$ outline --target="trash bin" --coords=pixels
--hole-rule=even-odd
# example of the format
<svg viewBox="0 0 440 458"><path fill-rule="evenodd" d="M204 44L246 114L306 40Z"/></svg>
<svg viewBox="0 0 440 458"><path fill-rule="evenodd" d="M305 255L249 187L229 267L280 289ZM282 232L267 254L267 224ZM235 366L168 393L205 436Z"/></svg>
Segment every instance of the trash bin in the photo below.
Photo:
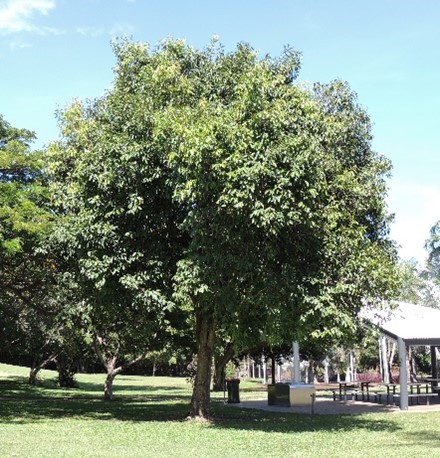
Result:
<svg viewBox="0 0 440 458"><path fill-rule="evenodd" d="M228 403L240 403L239 387L240 381L239 379L228 379L227 378L226 383L228 394Z"/></svg>

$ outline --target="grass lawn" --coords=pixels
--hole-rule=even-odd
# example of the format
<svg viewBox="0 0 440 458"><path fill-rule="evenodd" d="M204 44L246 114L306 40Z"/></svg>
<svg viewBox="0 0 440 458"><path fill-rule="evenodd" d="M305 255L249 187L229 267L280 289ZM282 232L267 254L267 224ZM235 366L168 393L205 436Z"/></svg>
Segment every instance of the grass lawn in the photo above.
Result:
<svg viewBox="0 0 440 458"><path fill-rule="evenodd" d="M0 440L2 457L257 457L324 457L329 458L358 457L417 458L440 457L440 412L330 416L269 413L232 407L222 403L222 396L216 395L213 401L214 421L207 423L185 421L191 389L184 378L119 376L115 380L116 402L103 402L102 397L103 374L78 375L79 389L61 389L56 387L56 373L44 370L38 386L29 388L26 384L27 369L0 363Z"/></svg>

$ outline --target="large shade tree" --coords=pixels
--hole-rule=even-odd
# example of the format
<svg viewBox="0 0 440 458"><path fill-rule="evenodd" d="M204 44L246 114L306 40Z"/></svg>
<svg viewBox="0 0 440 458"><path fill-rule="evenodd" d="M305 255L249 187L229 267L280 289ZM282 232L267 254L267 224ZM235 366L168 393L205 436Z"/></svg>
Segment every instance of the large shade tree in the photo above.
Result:
<svg viewBox="0 0 440 458"><path fill-rule="evenodd" d="M49 155L54 187L65 222L58 234L66 241L66 254L75 261L79 279L93 309L117 325L127 319L124 310L138 311L146 343L178 327L178 321L184 319L193 326L197 348L197 366L190 412L193 417L208 417L212 360L216 334L220 330L241 348L250 348L261 342L276 345L311 335L326 338L354 329L358 308L390 294L393 286L394 247L388 239L388 217L384 201L389 162L371 149L370 120L345 82L303 87L295 83L299 67L299 54L287 47L280 58L260 58L250 46L241 44L229 54L214 42L205 50L195 50L181 41L167 40L152 52L147 45L125 41L114 44L117 58L115 83L104 97L90 104L76 102L61 115L63 140L52 146Z"/></svg>

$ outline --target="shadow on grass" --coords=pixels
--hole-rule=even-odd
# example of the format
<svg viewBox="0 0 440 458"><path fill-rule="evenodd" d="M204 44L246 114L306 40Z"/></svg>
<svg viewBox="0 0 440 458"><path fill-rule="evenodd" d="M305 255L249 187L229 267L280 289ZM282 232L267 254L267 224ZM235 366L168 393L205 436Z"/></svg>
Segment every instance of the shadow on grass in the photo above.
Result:
<svg viewBox="0 0 440 458"><path fill-rule="evenodd" d="M227 429L255 430L269 432L279 432L283 433L321 431L341 433L354 430L395 432L401 430L400 426L385 414L373 415L319 415L288 413L284 413L261 411L254 409L236 409L232 412L230 406L226 406L221 403L215 403L213 406L213 411L215 418L215 427Z"/></svg>
<svg viewBox="0 0 440 458"><path fill-rule="evenodd" d="M418 446L423 447L437 448L440 449L440 432L433 431L429 431L423 430L425 431L421 431L415 432L413 431L406 434L407 439L412 443ZM435 455L438 456L440 455Z"/></svg>
<svg viewBox="0 0 440 458"><path fill-rule="evenodd" d="M26 377L11 375L0 380L0 397L5 398L15 397L27 398L46 398L52 396L56 398L62 397L67 398L86 398L95 397L99 393L103 393L105 375L103 374L102 382L95 382L77 381L77 387L65 388L59 386L57 379L38 379L35 385L29 385ZM122 397L143 396L148 396L152 393L160 394L163 391L163 398L188 395L188 389L183 387L178 387L170 385L128 384L121 379L116 379L113 386L115 394Z"/></svg>
<svg viewBox="0 0 440 458"><path fill-rule="evenodd" d="M120 384L119 386L116 382L113 386L113 392L117 402L121 401L126 402L134 401L153 402L155 401L160 402L168 400L190 399L190 393L187 389L168 386L134 385ZM66 397L74 399L87 398L99 399L102 400L104 393L104 383L97 384L89 383L79 383L79 390L72 390Z"/></svg>
<svg viewBox="0 0 440 458"><path fill-rule="evenodd" d="M29 385L25 379L18 377L10 377L7 379L0 380L0 398L5 399L19 399L23 400L32 399L39 399L67 397L96 397L94 393L88 393L85 391L78 388L63 388L59 386L56 380L48 379L40 380L34 385ZM96 392L102 391L102 386L97 386Z"/></svg>
<svg viewBox="0 0 440 458"><path fill-rule="evenodd" d="M137 391L158 392L162 391L180 393L185 394L183 393L188 393L188 388L172 386L162 385L127 385L125 384L118 386L116 379L114 386L115 392L116 390L127 391ZM102 390L102 384L101 387Z"/></svg>
<svg viewBox="0 0 440 458"><path fill-rule="evenodd" d="M29 385L26 378L18 376L10 376L5 379L0 379L0 396L6 396L11 393L16 393L22 396L42 395L43 393L47 393L47 389L48 390L60 389L56 381L51 379L46 379L42 381L38 381L35 385Z"/></svg>
<svg viewBox="0 0 440 458"><path fill-rule="evenodd" d="M0 424L17 424L32 423L37 424L48 420L67 419L74 419L96 421L117 420L131 422L155 422L184 421L188 411L189 399L184 397L159 401L154 395L151 399L133 400L120 399L113 402L107 402L95 399L73 399L65 400L53 398L40 399L11 399L0 401ZM214 418L209 427L223 429L286 433L318 431L341 432L353 430L380 431L394 432L400 429L397 424L384 416L377 417L349 415L343 416L328 416L293 414L284 414L246 409L234 409L234 411L218 402L213 402L213 409Z"/></svg>
<svg viewBox="0 0 440 458"><path fill-rule="evenodd" d="M36 423L53 419L70 419L74 418L85 420L116 420L136 422L141 421L174 421L183 419L188 409L186 402L170 402L162 403L158 402L150 403L143 401L120 401L107 402L95 399L73 399L65 400L52 398L34 399L19 400L13 399L3 400L0 404L0 423L20 424L27 423Z"/></svg>
<svg viewBox="0 0 440 458"><path fill-rule="evenodd" d="M123 380L119 387L116 380L114 388L116 397L115 402L106 402L102 400L102 383L79 381L79 389L64 390L58 387L55 379L42 380L34 387L27 385L26 378L18 376L10 376L5 379L0 379L0 424L17 424L24 423L37 424L48 420L71 419L98 421L117 420L131 422L153 422L183 421L189 412L190 391L182 386L135 383L129 384L129 380ZM354 430L395 432L401 428L386 415L348 415L342 416L330 415L326 416L268 412L249 409L230 408L218 400L212 402L212 411L214 419L209 426L213 428L285 433L319 431L341 432ZM420 442L426 436L420 434Z"/></svg>

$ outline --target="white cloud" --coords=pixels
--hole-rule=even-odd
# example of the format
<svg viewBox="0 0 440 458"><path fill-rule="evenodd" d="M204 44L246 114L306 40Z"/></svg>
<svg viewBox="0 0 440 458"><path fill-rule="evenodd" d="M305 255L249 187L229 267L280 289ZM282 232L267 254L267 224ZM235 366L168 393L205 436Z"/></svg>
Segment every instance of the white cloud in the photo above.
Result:
<svg viewBox="0 0 440 458"><path fill-rule="evenodd" d="M97 37L102 35L105 34L105 30L101 27L78 27L76 30L78 33L84 36L91 37Z"/></svg>
<svg viewBox="0 0 440 458"><path fill-rule="evenodd" d="M76 32L83 36L95 38L103 35L107 34L113 37L115 36L132 35L135 31L135 27L129 24L115 23L111 28L97 27L77 27Z"/></svg>
<svg viewBox="0 0 440 458"><path fill-rule="evenodd" d="M107 34L113 37L118 36L132 35L136 29L130 24L116 23L110 28L99 27L95 26L89 27L85 27L81 26L76 28L76 32L86 37L96 38L101 36Z"/></svg>
<svg viewBox="0 0 440 458"><path fill-rule="evenodd" d="M22 49L32 47L33 45L27 42L15 41L13 41L9 43L10 48L13 50L18 49Z"/></svg>
<svg viewBox="0 0 440 458"><path fill-rule="evenodd" d="M134 33L135 31L135 27L131 26L133 25L127 24L118 23L113 26L109 32L111 36L115 36L130 35Z"/></svg>
<svg viewBox="0 0 440 458"><path fill-rule="evenodd" d="M60 33L56 30L48 27L39 27L33 24L36 16L49 14L50 11L55 8L55 0L3 0L0 5L0 34L3 35L11 34L21 32L30 32L42 34L53 33Z"/></svg>

